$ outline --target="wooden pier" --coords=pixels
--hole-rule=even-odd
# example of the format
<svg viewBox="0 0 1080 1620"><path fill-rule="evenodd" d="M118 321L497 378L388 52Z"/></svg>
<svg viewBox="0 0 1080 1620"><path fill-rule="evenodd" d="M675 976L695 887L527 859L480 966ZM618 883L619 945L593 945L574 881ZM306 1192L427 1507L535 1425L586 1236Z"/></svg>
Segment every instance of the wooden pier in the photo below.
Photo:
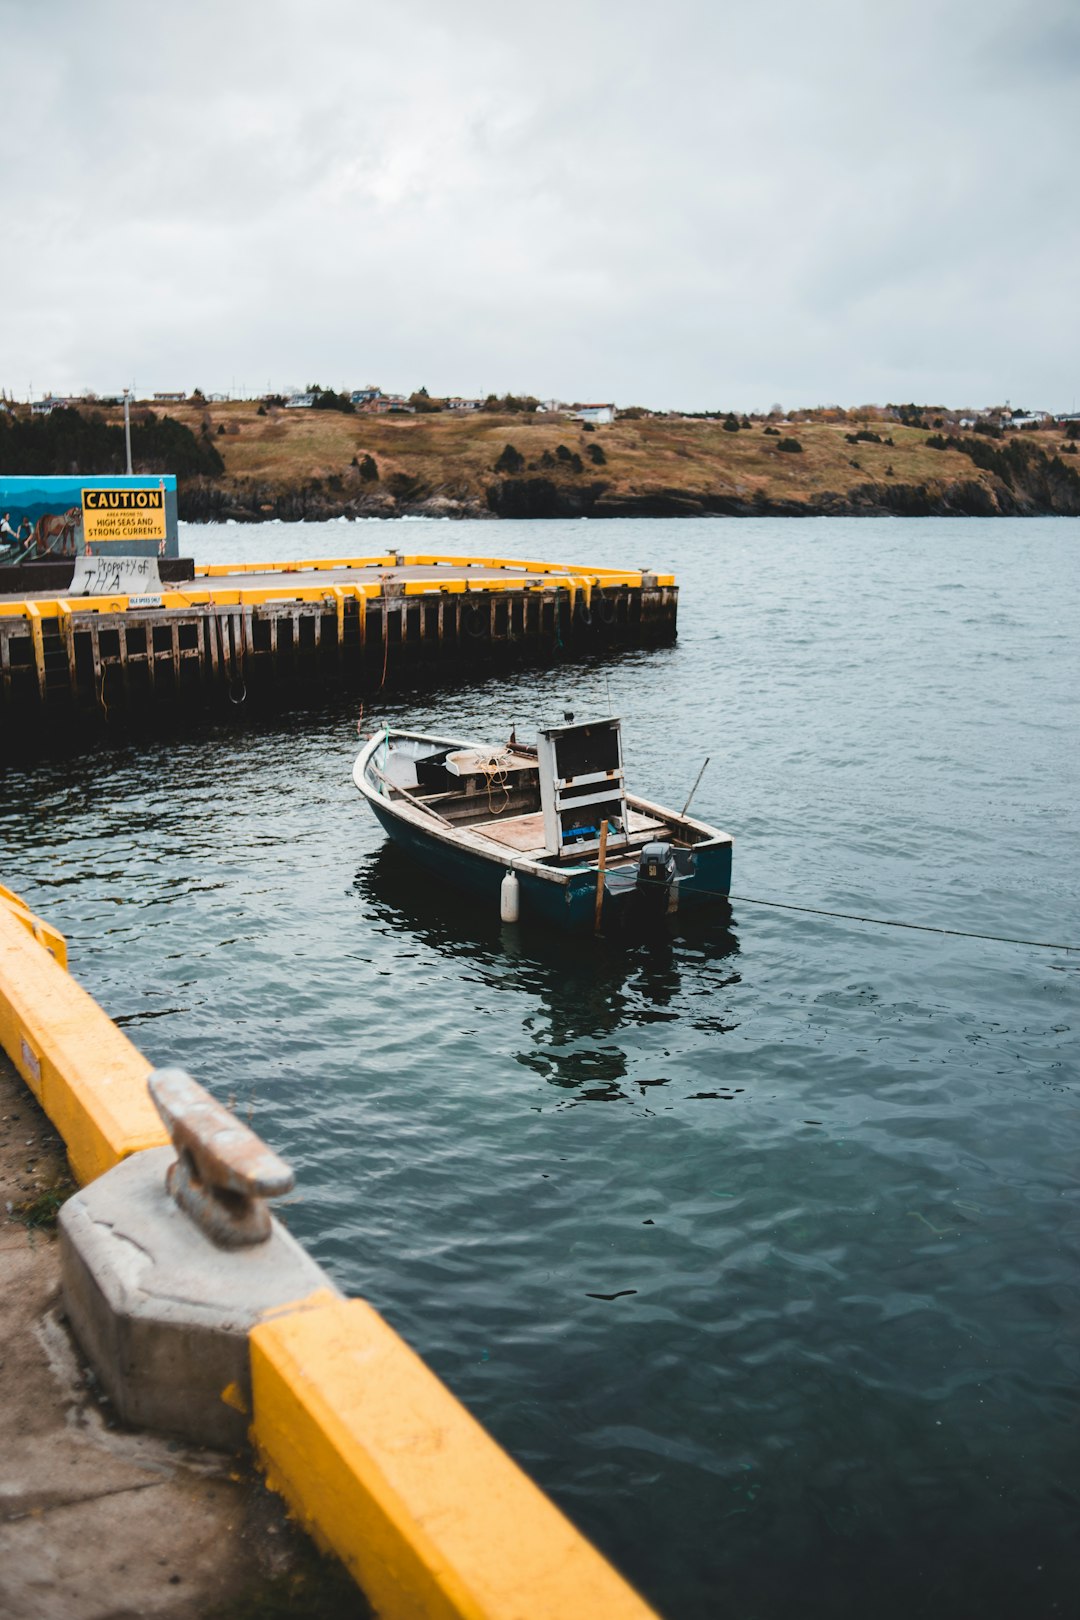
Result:
<svg viewBox="0 0 1080 1620"><path fill-rule="evenodd" d="M673 575L637 570L569 568L548 563L446 556L393 554L374 558L272 564L199 566L191 579L164 583L160 597L65 596L51 577L35 590L32 566L20 571L21 592L0 595L0 726L5 734L46 731L66 724L195 712L244 703L284 705L304 693L345 684L367 693L424 680L442 684L486 666L535 664L622 647L671 643L676 635L677 589Z"/></svg>

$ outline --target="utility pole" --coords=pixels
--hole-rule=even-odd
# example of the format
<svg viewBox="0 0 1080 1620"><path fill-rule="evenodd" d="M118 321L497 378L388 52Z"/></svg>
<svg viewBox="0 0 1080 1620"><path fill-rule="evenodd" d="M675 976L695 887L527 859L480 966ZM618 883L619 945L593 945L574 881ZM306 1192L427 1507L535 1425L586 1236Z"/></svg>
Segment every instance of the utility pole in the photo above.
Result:
<svg viewBox="0 0 1080 1620"><path fill-rule="evenodd" d="M130 431L129 396L130 390L126 386L123 390L124 423L126 456L126 470L128 475L133 474Z"/></svg>

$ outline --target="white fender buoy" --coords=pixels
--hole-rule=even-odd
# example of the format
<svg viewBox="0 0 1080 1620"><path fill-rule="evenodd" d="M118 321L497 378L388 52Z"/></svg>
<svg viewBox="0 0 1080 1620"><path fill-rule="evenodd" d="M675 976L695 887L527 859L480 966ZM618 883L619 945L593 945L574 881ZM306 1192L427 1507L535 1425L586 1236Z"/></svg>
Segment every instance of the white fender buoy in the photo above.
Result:
<svg viewBox="0 0 1080 1620"><path fill-rule="evenodd" d="M507 872L502 881L500 895L500 915L503 923L515 923L519 920L520 898L520 888L518 878L512 869Z"/></svg>

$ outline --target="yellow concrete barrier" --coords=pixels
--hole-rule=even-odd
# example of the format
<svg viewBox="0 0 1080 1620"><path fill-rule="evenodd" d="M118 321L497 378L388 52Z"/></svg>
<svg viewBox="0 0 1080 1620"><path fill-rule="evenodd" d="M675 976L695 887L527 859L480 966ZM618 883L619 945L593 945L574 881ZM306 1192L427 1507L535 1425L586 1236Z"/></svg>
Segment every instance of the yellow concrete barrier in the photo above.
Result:
<svg viewBox="0 0 1080 1620"><path fill-rule="evenodd" d="M283 585L270 587L192 587L185 591L166 591L160 594L160 610L180 610L202 607L249 607L284 601L323 602L332 605L334 587L329 585ZM39 645L41 637L40 621L83 614L111 615L147 611L142 606L132 609L130 596L119 595L111 597L90 596L65 599L28 601L9 601L0 603L0 618L21 617L27 619L32 635L36 635L35 647ZM355 583L341 587L349 594L366 596L373 599L382 595L382 585L378 583Z"/></svg>
<svg viewBox="0 0 1080 1620"><path fill-rule="evenodd" d="M152 1066L26 926L9 901L0 906L0 1042L41 1106L65 1139L74 1176L82 1184L94 1179L135 1151L168 1144L168 1138L147 1091L147 1078Z"/></svg>
<svg viewBox="0 0 1080 1620"><path fill-rule="evenodd" d="M67 968L67 957L66 940L59 931L29 910L21 898L0 884L0 902L17 921L43 946L62 968Z"/></svg>
<svg viewBox="0 0 1080 1620"><path fill-rule="evenodd" d="M269 1316L250 1335L254 1421L252 1436L272 1487L284 1495L308 1532L343 1559L383 1620L655 1620L655 1614L498 1446L371 1306L326 1291Z"/></svg>
<svg viewBox="0 0 1080 1620"><path fill-rule="evenodd" d="M383 582L366 581L342 585L294 584L283 576L342 567L356 569L395 565L395 557L262 564L200 565L194 570L198 579L209 583L191 584L184 589L165 589L160 595L160 611L208 607L256 607L279 601L326 602L329 608L337 605L336 591L343 589L356 598L378 599L383 593ZM590 606L593 587L641 587L641 571L594 568L582 570L554 564L524 563L511 560L421 556L405 557L406 566L430 566L434 572L429 580L401 581L405 596L425 594L435 589L453 593L488 593L538 589L537 577L543 580L543 589L567 589L573 602L581 591ZM0 601L0 618L25 618L32 640L39 686L44 694L44 659L42 620L69 620L72 614L112 615L146 611L142 605L133 611L129 595ZM501 577L444 579L437 576L439 564L453 566L469 564L507 572ZM281 585L253 587L237 585L227 588L214 582L224 575L275 574L283 577ZM676 578L671 574L655 575L657 586L673 586ZM520 570L527 569L533 578L526 578Z"/></svg>
<svg viewBox="0 0 1080 1620"><path fill-rule="evenodd" d="M352 569L391 568L397 563L395 554L361 558L322 559L216 564L195 564L194 575L212 578L242 573L283 573L348 568Z"/></svg>

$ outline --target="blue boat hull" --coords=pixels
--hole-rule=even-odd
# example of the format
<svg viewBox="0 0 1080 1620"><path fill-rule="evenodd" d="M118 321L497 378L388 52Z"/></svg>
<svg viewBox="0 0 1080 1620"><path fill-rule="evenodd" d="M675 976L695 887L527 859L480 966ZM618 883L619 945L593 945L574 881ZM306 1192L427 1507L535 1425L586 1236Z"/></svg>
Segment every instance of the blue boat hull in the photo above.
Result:
<svg viewBox="0 0 1080 1620"><path fill-rule="evenodd" d="M498 917L501 885L508 868L507 864L428 835L382 806L377 798L369 801L376 816L390 838L428 871L474 897L478 906ZM518 865L516 869L520 892L520 913L523 920L537 920L571 933L592 933L595 923L597 873L594 868L564 873L562 882L541 879ZM679 878L676 904L680 913L725 899L730 889L733 846L729 843L696 852L694 874ZM604 924L617 924L621 910L630 911L630 894L617 903L612 895L605 895Z"/></svg>
<svg viewBox="0 0 1080 1620"><path fill-rule="evenodd" d="M424 835L421 831L387 811L373 800L371 805L381 825L393 841L435 876L474 896L478 904L499 916L501 883L508 869L503 863ZM521 916L539 919L572 932L584 932L594 926L596 875L587 871L571 875L565 884L550 883L518 870Z"/></svg>

